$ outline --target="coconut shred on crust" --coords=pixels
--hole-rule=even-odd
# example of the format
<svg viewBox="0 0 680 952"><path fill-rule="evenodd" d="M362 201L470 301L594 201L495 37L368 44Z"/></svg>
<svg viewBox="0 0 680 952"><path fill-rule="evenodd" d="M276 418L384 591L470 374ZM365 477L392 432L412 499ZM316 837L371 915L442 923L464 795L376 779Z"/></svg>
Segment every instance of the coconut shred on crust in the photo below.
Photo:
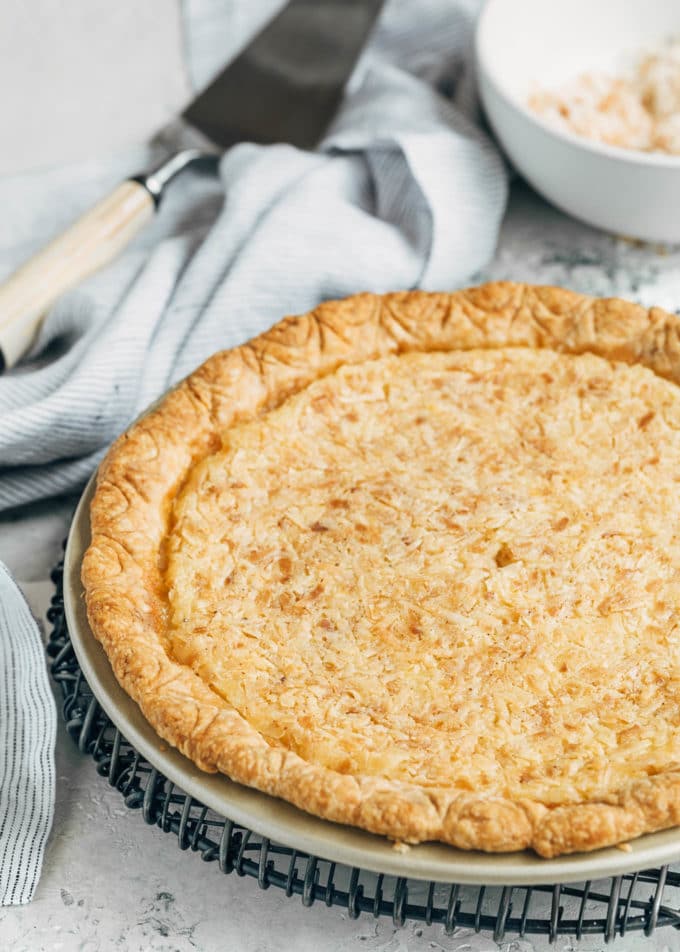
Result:
<svg viewBox="0 0 680 952"><path fill-rule="evenodd" d="M545 857L607 845L680 822L680 631L674 617L680 591L680 541L676 533L680 463L680 355L678 317L618 301L598 301L560 290L500 284L447 295L360 296L284 322L242 348L216 355L117 442L102 468L92 509L93 539L83 569L89 616L121 682L162 736L198 762L329 819L355 824L405 843L437 838L463 848L505 851L531 847Z"/></svg>

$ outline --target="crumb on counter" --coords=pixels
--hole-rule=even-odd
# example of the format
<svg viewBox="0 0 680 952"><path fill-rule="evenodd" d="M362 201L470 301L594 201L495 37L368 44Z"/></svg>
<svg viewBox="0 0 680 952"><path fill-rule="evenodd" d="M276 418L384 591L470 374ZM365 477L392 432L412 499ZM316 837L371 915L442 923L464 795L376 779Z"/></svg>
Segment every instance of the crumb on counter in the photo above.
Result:
<svg viewBox="0 0 680 952"><path fill-rule="evenodd" d="M592 140L627 149L680 155L680 39L674 39L639 58L636 67L628 74L614 75L594 72L581 74L558 90L540 90L531 95L528 104L532 110L555 126Z"/></svg>

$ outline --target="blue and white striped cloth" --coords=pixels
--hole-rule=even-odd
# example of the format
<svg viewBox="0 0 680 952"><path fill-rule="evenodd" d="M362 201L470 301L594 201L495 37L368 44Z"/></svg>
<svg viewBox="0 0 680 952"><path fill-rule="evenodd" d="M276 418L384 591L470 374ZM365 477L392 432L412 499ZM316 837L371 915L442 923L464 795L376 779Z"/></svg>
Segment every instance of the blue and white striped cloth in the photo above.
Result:
<svg viewBox="0 0 680 952"><path fill-rule="evenodd" d="M43 648L27 603L4 567L0 562L0 905L19 904L30 901L39 878L44 850L52 819L55 790L54 748L56 727L56 713L45 666Z"/></svg>
<svg viewBox="0 0 680 952"><path fill-rule="evenodd" d="M366 290L381 292L398 288L450 289L470 281L492 256L506 200L506 173L498 152L478 126L469 59L477 0L394 0L388 3L350 83L344 105L319 150L310 154L282 144L265 148L243 143L227 152L219 169L225 199L219 208L216 187L188 173L160 214L166 234L151 250L138 247L61 299L47 318L31 360L0 380L0 510L81 487L107 446L146 405L217 349L233 346L261 331L284 314L304 311L324 300ZM36 760L35 741L48 742L54 729L45 702L33 727L17 718L23 704L25 680L33 671L35 698L47 699L37 633L6 578L0 593L5 607L0 619L0 677L6 684L0 751L12 750L19 771L0 773L0 804L9 797L27 809L0 827L0 851L17 856L16 843L34 835L38 860L53 791L48 760ZM23 852L25 876L12 885L0 878L0 903L29 898L36 869ZM43 791L30 810L28 790L37 791L42 770ZM238 5L241 28L247 27L244 0ZM7 656L7 642L13 643L15 654ZM102 182L112 169L102 168Z"/></svg>

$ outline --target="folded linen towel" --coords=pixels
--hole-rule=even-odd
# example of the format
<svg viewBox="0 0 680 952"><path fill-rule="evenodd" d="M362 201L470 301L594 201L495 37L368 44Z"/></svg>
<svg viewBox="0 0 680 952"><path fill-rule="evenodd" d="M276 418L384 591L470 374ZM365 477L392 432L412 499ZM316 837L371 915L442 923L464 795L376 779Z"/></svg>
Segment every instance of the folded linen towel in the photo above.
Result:
<svg viewBox="0 0 680 952"><path fill-rule="evenodd" d="M51 826L55 792L54 748L56 727L56 711L48 680L41 641L28 606L4 565L0 562L0 906L29 902L39 879L45 843Z"/></svg>

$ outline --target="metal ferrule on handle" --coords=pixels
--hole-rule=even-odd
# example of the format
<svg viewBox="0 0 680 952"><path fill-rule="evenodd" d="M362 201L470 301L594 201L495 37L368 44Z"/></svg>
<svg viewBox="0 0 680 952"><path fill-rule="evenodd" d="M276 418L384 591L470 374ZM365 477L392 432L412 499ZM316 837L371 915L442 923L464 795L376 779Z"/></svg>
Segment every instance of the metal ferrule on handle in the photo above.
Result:
<svg viewBox="0 0 680 952"><path fill-rule="evenodd" d="M0 287L0 372L15 365L33 344L45 314L59 296L114 259L152 217L167 184L191 163L208 157L195 148L174 155L149 174L134 177L121 183L113 192L88 211L64 232L11 275Z"/></svg>

